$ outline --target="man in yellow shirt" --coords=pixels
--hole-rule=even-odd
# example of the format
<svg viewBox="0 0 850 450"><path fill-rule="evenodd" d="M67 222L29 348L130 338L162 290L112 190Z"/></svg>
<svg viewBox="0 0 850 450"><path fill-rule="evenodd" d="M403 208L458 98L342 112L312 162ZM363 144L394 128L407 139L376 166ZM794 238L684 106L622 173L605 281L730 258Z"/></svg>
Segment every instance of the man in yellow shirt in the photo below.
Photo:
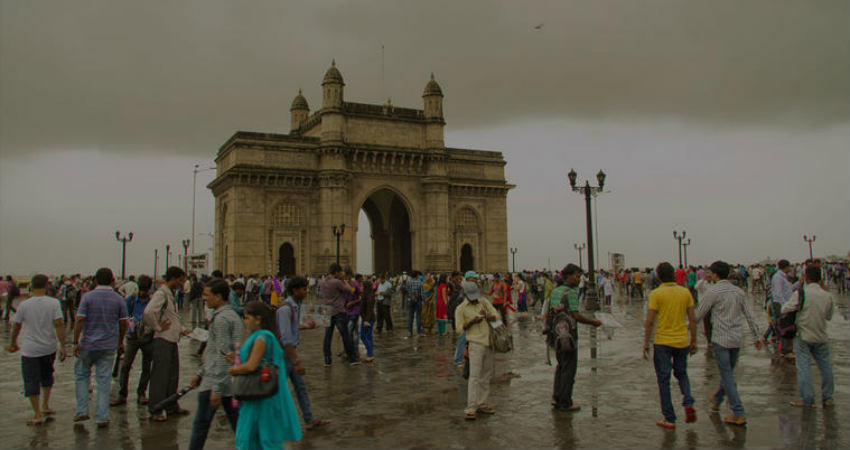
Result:
<svg viewBox="0 0 850 450"><path fill-rule="evenodd" d="M493 350L490 345L490 321L500 320L500 315L490 302L482 296L478 287L473 281L463 281L462 288L465 299L457 308L455 312L455 323L463 329L467 341L470 367L468 383L468 393L467 406L464 411L466 420L476 420L476 413L489 414L495 414L494 410L486 404L489 393L489 386L494 370Z"/></svg>
<svg viewBox="0 0 850 450"><path fill-rule="evenodd" d="M671 369L678 382L682 393L686 416L686 422L695 422L696 418L687 370L687 357L697 352L696 322L694 311L694 301L688 289L675 283L675 270L670 263L664 262L657 266L656 273L662 284L650 293L645 326L645 335L643 353L644 359L648 359L649 343L654 328L656 330L653 351L653 358L664 418L658 421L656 425L670 429L675 428L676 416L672 403L670 388L670 375Z"/></svg>

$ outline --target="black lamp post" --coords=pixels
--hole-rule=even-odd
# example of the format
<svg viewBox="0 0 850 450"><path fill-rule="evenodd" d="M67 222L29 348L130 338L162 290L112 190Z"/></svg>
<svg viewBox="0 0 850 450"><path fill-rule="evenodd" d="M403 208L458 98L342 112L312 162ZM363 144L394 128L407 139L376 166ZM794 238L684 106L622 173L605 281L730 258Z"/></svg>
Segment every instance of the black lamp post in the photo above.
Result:
<svg viewBox="0 0 850 450"><path fill-rule="evenodd" d="M573 191L583 194L585 198L586 208L586 220L587 238L586 245L588 249L593 249L593 233L591 207L591 198L599 193L603 191L606 174L601 169L596 176L599 185L593 188L587 180L584 186L576 185L577 174L572 168L568 175L570 185ZM586 303L588 310L594 311L599 310L599 306L596 288L594 261L593 252L588 251L588 274L587 287L585 293Z"/></svg>
<svg viewBox="0 0 850 450"><path fill-rule="evenodd" d="M582 259L583 261L582 254L582 250L587 246L584 242L580 247L578 244L574 243L574 247L579 253L579 265L581 269L582 267Z"/></svg>
<svg viewBox="0 0 850 450"><path fill-rule="evenodd" d="M166 271L169 267L170 255L170 244L167 244L166 247L166 258L165 263L166 261L165 267L166 265Z"/></svg>
<svg viewBox="0 0 850 450"><path fill-rule="evenodd" d="M184 249L184 271L188 273L188 253L187 251L190 244L190 241L191 240L187 239L182 241L182 245Z"/></svg>
<svg viewBox="0 0 850 450"><path fill-rule="evenodd" d="M815 240L816 240L816 236L812 234L811 238L808 238L806 234L803 237L804 241L808 243L809 247L810 259L813 259L813 249L812 245Z"/></svg>
<svg viewBox="0 0 850 450"><path fill-rule="evenodd" d="M679 235L674 229L673 236L674 234L674 239L677 239L679 247L678 246L679 254L679 269L683 268L682 251L682 241L686 236L686 231L682 231L681 235Z"/></svg>
<svg viewBox="0 0 850 450"><path fill-rule="evenodd" d="M518 248L510 248L510 251L512 255L512 273L516 273L515 264L515 256L518 250L516 249Z"/></svg>
<svg viewBox="0 0 850 450"><path fill-rule="evenodd" d="M336 262L338 266L340 262L340 239L344 232L345 228L345 224L341 224L340 226L334 225L332 227L332 231L336 239Z"/></svg>
<svg viewBox="0 0 850 450"><path fill-rule="evenodd" d="M155 248L155 260L153 273L154 275L154 281L155 283L157 279L158 269L158 249Z"/></svg>
<svg viewBox="0 0 850 450"><path fill-rule="evenodd" d="M133 237L133 232L130 232L127 236L122 238L120 234L120 231L116 231L115 235L117 240L122 243L122 266L121 279L124 280L125 278L125 271L126 251L126 247L127 243L132 241Z"/></svg>
<svg viewBox="0 0 850 450"><path fill-rule="evenodd" d="M691 238L688 238L687 241L682 243L681 245L684 251L684 263L685 267L689 267L688 263L687 252L687 247L692 244L691 243Z"/></svg>

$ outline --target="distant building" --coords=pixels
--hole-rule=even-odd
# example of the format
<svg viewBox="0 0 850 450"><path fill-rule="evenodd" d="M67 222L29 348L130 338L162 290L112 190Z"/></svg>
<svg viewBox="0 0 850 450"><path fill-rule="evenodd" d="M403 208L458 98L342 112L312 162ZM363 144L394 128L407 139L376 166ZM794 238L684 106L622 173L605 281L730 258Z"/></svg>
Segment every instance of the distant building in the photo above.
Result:
<svg viewBox="0 0 850 450"><path fill-rule="evenodd" d="M424 110L395 107L389 102L379 105L345 102L343 95L344 81L334 62L324 76L322 107L310 115L308 103L300 91L292 103L289 135L238 131L220 147L216 160L217 176L208 186L215 198L215 262L226 273L324 273L336 258L336 238L332 233L332 226L346 224L340 243L340 263L366 273L371 268L356 268L356 236L359 226L359 212L363 208L370 221L374 272L396 272L413 269L444 272L449 270L508 271L506 195L514 186L506 183L504 172L505 161L501 152L448 148L444 144L443 92L432 75L423 92Z"/></svg>

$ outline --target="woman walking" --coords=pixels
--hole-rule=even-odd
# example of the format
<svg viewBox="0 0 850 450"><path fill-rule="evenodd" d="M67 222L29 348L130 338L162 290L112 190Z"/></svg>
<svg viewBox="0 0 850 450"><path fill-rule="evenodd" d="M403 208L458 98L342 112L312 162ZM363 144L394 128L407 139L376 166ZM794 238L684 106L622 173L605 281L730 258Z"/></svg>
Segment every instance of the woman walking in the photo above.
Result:
<svg viewBox="0 0 850 450"><path fill-rule="evenodd" d="M440 274L437 286L436 311L436 318L438 331L441 336L445 336L447 333L447 326L448 322L447 311L448 294L447 279L446 274Z"/></svg>
<svg viewBox="0 0 850 450"><path fill-rule="evenodd" d="M431 334L435 323L436 315L435 309L436 301L436 291L435 280L431 274L424 275L423 283L424 301L422 307L422 328L427 330L427 334Z"/></svg>
<svg viewBox="0 0 850 450"><path fill-rule="evenodd" d="M278 377L278 393L264 399L243 401L241 403L236 433L235 445L238 450L259 450L282 449L284 441L297 441L301 439L301 432L299 420L288 386L282 349L275 334L275 315L268 306L260 301L251 301L245 305L243 323L249 335L242 345L239 352L240 360L245 362L229 369L230 375L247 375L259 369L261 362L275 365L279 368Z"/></svg>

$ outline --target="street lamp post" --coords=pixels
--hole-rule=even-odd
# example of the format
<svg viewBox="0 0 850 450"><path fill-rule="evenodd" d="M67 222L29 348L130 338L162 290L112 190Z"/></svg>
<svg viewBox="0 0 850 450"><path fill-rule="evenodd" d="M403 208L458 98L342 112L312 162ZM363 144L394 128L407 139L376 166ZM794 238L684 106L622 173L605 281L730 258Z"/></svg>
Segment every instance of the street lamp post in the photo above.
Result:
<svg viewBox="0 0 850 450"><path fill-rule="evenodd" d="M166 271L169 267L170 255L170 244L167 244L166 247L166 256L165 260L166 264Z"/></svg>
<svg viewBox="0 0 850 450"><path fill-rule="evenodd" d="M340 239L344 232L345 228L345 224L342 224L338 227L337 225L333 225L332 228L333 235L336 237L336 262L338 266L340 262Z"/></svg>
<svg viewBox="0 0 850 450"><path fill-rule="evenodd" d="M512 255L512 273L516 273L515 264L515 256L518 250L517 248L510 248L510 251Z"/></svg>
<svg viewBox="0 0 850 450"><path fill-rule="evenodd" d="M153 279L155 283L157 281L158 261L158 249L155 248L155 260L153 274L154 276Z"/></svg>
<svg viewBox="0 0 850 450"><path fill-rule="evenodd" d="M591 209L591 198L599 193L603 191L606 174L600 170L596 175L598 183L597 187L591 186L587 180L584 186L576 185L577 174L572 168L568 175L570 185L573 191L584 195L586 207L586 218L587 240L585 244L588 249L593 249L593 233ZM594 311L599 310L599 306L594 273L594 262L593 251L588 251L588 275L587 288L585 292L586 303L589 310ZM592 357L595 352L595 347L592 350Z"/></svg>
<svg viewBox="0 0 850 450"><path fill-rule="evenodd" d="M122 266L121 279L124 280L125 278L125 271L126 251L126 247L127 243L132 241L133 237L133 232L130 232L127 236L122 238L119 231L115 231L115 236L118 241L122 243Z"/></svg>
<svg viewBox="0 0 850 450"><path fill-rule="evenodd" d="M199 165L195 163L193 171L193 184L192 207L192 234L190 238L191 242L192 250L192 254L196 253L194 247L195 235L195 216L196 194L196 180L198 172L205 172L211 170L216 170L216 167L210 167L203 169L199 169Z"/></svg>
<svg viewBox="0 0 850 450"><path fill-rule="evenodd" d="M687 231L683 230L680 236L674 229L673 236L674 234L674 239L677 239L679 247L678 246L679 254L679 269L683 268L682 249L682 241L686 236L686 232Z"/></svg>
<svg viewBox="0 0 850 450"><path fill-rule="evenodd" d="M687 247L692 244L691 243L691 238L688 238L687 241L682 243L681 245L684 251L684 263L685 267L689 267L688 262L687 251Z"/></svg>
<svg viewBox="0 0 850 450"><path fill-rule="evenodd" d="M182 245L184 249L184 271L188 273L188 253L187 251L190 244L191 239L187 239L182 241Z"/></svg>
<svg viewBox="0 0 850 450"><path fill-rule="evenodd" d="M581 269L582 267L582 260L583 262L582 254L582 250L586 247L586 243L582 243L580 247L577 243L574 243L574 247L579 253L579 265Z"/></svg>
<svg viewBox="0 0 850 450"><path fill-rule="evenodd" d="M808 243L809 247L810 259L813 259L813 249L812 245L815 240L816 240L816 236L812 234L811 238L808 238L806 234L803 237L804 241Z"/></svg>

